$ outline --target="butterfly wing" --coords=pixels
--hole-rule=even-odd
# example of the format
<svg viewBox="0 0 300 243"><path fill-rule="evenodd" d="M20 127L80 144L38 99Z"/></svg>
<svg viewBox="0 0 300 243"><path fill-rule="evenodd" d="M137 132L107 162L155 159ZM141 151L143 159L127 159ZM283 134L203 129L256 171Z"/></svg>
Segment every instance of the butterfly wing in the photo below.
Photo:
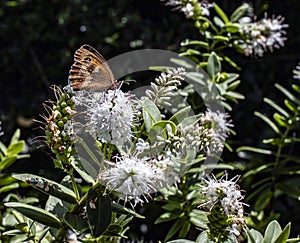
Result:
<svg viewBox="0 0 300 243"><path fill-rule="evenodd" d="M96 50L92 47L85 44L76 51L74 55L74 63L71 67L68 80L70 85L74 91L82 90L101 91L105 91L113 87L115 80L111 71L106 61L102 55Z"/></svg>

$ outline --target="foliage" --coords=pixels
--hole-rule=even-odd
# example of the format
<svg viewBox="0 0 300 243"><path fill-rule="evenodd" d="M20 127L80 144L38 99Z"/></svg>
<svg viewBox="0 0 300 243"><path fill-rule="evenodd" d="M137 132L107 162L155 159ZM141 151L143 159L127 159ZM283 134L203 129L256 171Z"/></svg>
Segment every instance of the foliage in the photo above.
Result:
<svg viewBox="0 0 300 243"><path fill-rule="evenodd" d="M166 47L174 50L175 46L167 44L181 41L180 55L192 59L197 65L196 70L187 68L184 62L173 60L177 64L185 66L190 85L175 84L180 76L167 69L152 85L142 100L135 100L134 105L129 102L132 97L120 101L121 94L117 91L103 95L78 95L55 88L56 101L48 103L48 114L44 116L45 142L54 155L53 161L55 168L63 173L64 179L59 181L26 172L12 175L1 174L1 199L5 207L1 207L1 240L26 241L36 242L69 241L75 238L84 242L116 242L127 238L136 218L144 219L137 204L149 202L151 193L159 191L155 198L161 214L154 223L168 229L163 236L165 242L296 242L300 239L289 239L292 228L290 222L282 229L277 220L285 217L280 199L296 205L299 194L297 139L299 115L299 101L300 86L296 83L290 88L275 83L275 87L285 98L282 105L277 97L262 99L275 111L271 118L259 109L254 115L265 121L270 129L263 128L264 132L258 135L253 133L251 141L263 136L262 145L249 146L244 138L237 152L240 157L237 162L228 163L225 159L235 157L234 149L239 137L225 144L226 148L223 159L216 165L210 165L203 162L212 155L205 142L218 148L220 143L215 139L225 139L229 134L236 135L226 114L215 113L214 117L222 118L227 128L222 130L218 122L206 119L210 115L204 112L206 103L197 96L195 89L200 87L204 96L216 89L217 95L205 97L210 102L219 102L233 115L238 103L246 98L245 105L249 104L247 92L239 85L249 85L244 77L240 80L241 70L250 70L244 56L260 57L284 45L287 25L282 17L254 16L252 5L245 3L230 10L223 8L223 3L191 0L169 0L164 3L182 12L194 26L194 30L190 30L190 25L175 14L174 27L165 18L165 14L159 14L168 39L159 34L151 35L153 26L145 24L149 19L150 8L140 12L136 10L134 1L110 3L77 0L73 3L47 2L45 6L31 1L9 1L1 4L0 19L7 19L2 31L8 38L0 41L7 46L16 28L20 38L4 51L3 78L19 79L20 73L26 73L22 82L36 82L39 88L46 90L50 80L60 80L63 74L57 70L57 63L64 67L69 62L72 51L84 42L97 43L97 48L114 55L118 52L150 46ZM236 215L228 213L221 200L208 200L208 194L198 189L210 184L204 179L205 173L213 169L240 170L246 200L252 211L245 220L241 212ZM24 141L19 141L19 135L17 131L7 149L1 142L1 172L6 172L16 159L26 157L19 154L24 146ZM84 119L90 120L85 126L85 135L92 137L96 140L92 147L74 136L73 125L70 121L76 117L74 110L76 100L86 110ZM49 197L45 206L37 199L26 194L24 198L10 192L17 189L20 193L27 184ZM191 106L178 108L172 116L167 107L179 96ZM115 119L100 128L93 118L99 116L103 124L108 116L122 113L122 123ZM126 110L119 113L115 108L124 104L139 107L138 111ZM78 141L87 155L86 160L79 160ZM227 192L217 187L216 193L212 197L224 198ZM26 60L23 55L15 55L16 46L27 50ZM33 103L38 104L49 92L44 90L42 95L34 98ZM124 146L127 132L132 140L131 148ZM61 42L57 49L57 33L64 39L68 39L67 43ZM215 178L217 185L221 182L225 172L220 172ZM245 118L236 119L232 116L234 123L241 127ZM134 178L138 183L124 183L123 178ZM25 66L28 55L35 65ZM197 72L203 68L207 72L205 78ZM155 172L148 178L146 172L150 167ZM19 69L11 68L12 56ZM13 14L19 14L20 21L16 24ZM46 29L49 24L55 26L52 33ZM4 100L3 104L9 109L9 100ZM46 16L40 22L35 19L40 16ZM264 63L263 59L256 59L255 63ZM30 27L23 29L23 21ZM258 88L263 91L263 81ZM189 115L191 110L195 112L195 116ZM181 158L174 163L174 157ZM131 128L125 128L130 122ZM14 25L15 29L7 28Z"/></svg>

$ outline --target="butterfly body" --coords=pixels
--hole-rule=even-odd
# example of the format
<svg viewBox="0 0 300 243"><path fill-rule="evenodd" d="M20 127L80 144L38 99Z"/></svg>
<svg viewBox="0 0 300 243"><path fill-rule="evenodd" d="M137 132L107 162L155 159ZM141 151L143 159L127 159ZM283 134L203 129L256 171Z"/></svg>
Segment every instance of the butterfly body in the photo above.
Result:
<svg viewBox="0 0 300 243"><path fill-rule="evenodd" d="M74 91L84 90L93 91L106 91L115 87L115 80L113 75L105 59L99 52L89 45L85 44L76 51L74 55L74 63L71 67L68 80L70 85Z"/></svg>

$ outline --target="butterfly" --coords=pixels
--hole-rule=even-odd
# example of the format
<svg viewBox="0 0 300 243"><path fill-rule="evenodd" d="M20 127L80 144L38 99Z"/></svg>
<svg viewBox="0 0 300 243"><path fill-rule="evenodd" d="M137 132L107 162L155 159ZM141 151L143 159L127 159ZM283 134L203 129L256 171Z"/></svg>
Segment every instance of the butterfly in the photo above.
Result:
<svg viewBox="0 0 300 243"><path fill-rule="evenodd" d="M85 90L90 91L100 91L98 92L106 91L110 89L114 89L116 85L115 79L106 61L102 55L95 49L89 45L85 44L75 51L74 58L74 62L70 69L69 74L68 81L70 86L72 87L73 91Z"/></svg>

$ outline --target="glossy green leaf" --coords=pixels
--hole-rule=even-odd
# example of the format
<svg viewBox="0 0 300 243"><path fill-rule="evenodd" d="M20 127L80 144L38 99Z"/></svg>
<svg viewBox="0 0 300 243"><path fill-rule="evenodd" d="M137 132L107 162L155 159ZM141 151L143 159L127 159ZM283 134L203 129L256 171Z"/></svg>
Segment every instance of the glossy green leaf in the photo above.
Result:
<svg viewBox="0 0 300 243"><path fill-rule="evenodd" d="M224 22L225 24L229 23L229 20L227 16L221 8L214 2L213 3L213 7L216 12L221 18Z"/></svg>
<svg viewBox="0 0 300 243"><path fill-rule="evenodd" d="M257 112L254 112L255 115L260 118L268 124L275 132L275 133L280 134L280 131L276 125L267 117L261 113L256 111Z"/></svg>
<svg viewBox="0 0 300 243"><path fill-rule="evenodd" d="M191 227L191 222L190 224L189 220L185 220L182 226L182 227L179 232L178 237L181 238L186 238L186 236L187 236L189 232Z"/></svg>
<svg viewBox="0 0 300 243"><path fill-rule="evenodd" d="M0 166L0 172L5 169L12 165L16 160L17 158L17 156L9 156L11 157L6 157L1 161Z"/></svg>
<svg viewBox="0 0 300 243"><path fill-rule="evenodd" d="M213 38L214 41L221 42L219 41L229 42L230 40L228 37L224 36L215 35Z"/></svg>
<svg viewBox="0 0 300 243"><path fill-rule="evenodd" d="M212 243L212 241L210 240L206 231L204 231L197 237L196 242L197 243Z"/></svg>
<svg viewBox="0 0 300 243"><path fill-rule="evenodd" d="M249 243L261 243L263 242L263 238L262 234L258 231L254 229L251 229L251 230L247 232L248 240Z"/></svg>
<svg viewBox="0 0 300 243"><path fill-rule="evenodd" d="M287 224L283 230L276 239L274 243L285 243L289 237L290 233L291 223L290 223L288 224Z"/></svg>
<svg viewBox="0 0 300 243"><path fill-rule="evenodd" d="M75 214L74 214L67 212L64 216L64 220L67 225L77 234L81 234L86 230L90 227L89 226L86 220L85 220L81 217Z"/></svg>
<svg viewBox="0 0 300 243"><path fill-rule="evenodd" d="M47 211L43 209L22 203L14 202L7 202L9 203L5 203L5 206L13 208L29 218L40 223L51 227L55 227L58 228L62 226L62 225L59 219L54 215Z"/></svg>
<svg viewBox="0 0 300 243"><path fill-rule="evenodd" d="M235 10L230 17L230 21L232 22L236 22L241 18L246 15L249 9L250 9L250 5L248 3L244 3Z"/></svg>
<svg viewBox="0 0 300 243"><path fill-rule="evenodd" d="M164 213L157 218L154 223L155 224L164 223L162 222L167 222L177 219L179 216L178 212L172 213L174 212L167 212L165 213Z"/></svg>
<svg viewBox="0 0 300 243"><path fill-rule="evenodd" d="M226 24L225 28L227 32L232 33L238 33L240 29L240 25L238 24Z"/></svg>
<svg viewBox="0 0 300 243"><path fill-rule="evenodd" d="M274 119L278 125L283 127L288 128L290 125L289 126L288 122L285 117L281 115L278 113L274 113L273 116Z"/></svg>
<svg viewBox="0 0 300 243"><path fill-rule="evenodd" d="M19 141L17 142L16 142L8 146L10 147L7 148L6 155L9 156L14 156L20 153L20 151L21 153L25 145L25 142L23 141Z"/></svg>
<svg viewBox="0 0 300 243"><path fill-rule="evenodd" d="M16 189L20 187L19 183L11 183L11 184L6 186L2 186L0 189L0 194L10 191Z"/></svg>
<svg viewBox="0 0 300 243"><path fill-rule="evenodd" d="M171 238L179 231L182 226L184 222L184 219L183 218L179 218L179 219L175 221L175 222L171 227L168 232L164 240L165 242Z"/></svg>
<svg viewBox="0 0 300 243"><path fill-rule="evenodd" d="M87 216L90 228L94 237L98 237L102 235L105 231L109 225L111 221L112 210L111 207L111 202L108 196L104 196L102 192L100 190L91 188L88 193L87 198L86 208L87 212Z"/></svg>
<svg viewBox="0 0 300 243"><path fill-rule="evenodd" d="M225 25L223 21L217 16L214 16L213 20L215 24L221 28Z"/></svg>
<svg viewBox="0 0 300 243"><path fill-rule="evenodd" d="M214 79L216 75L220 72L221 72L221 64L218 58L218 57L215 52L212 52L209 57L208 60L208 64L207 69L208 73L212 79Z"/></svg>
<svg viewBox="0 0 300 243"><path fill-rule="evenodd" d="M146 131L149 132L153 124L161 120L161 114L159 110L155 104L150 100L149 99L145 99L142 103L141 101L143 117L145 123Z"/></svg>
<svg viewBox="0 0 300 243"><path fill-rule="evenodd" d="M30 174L13 174L12 177L25 182L29 184L35 188L49 195L56 197L60 199L74 204L77 203L76 196L74 192L68 188L54 181L38 176Z"/></svg>
<svg viewBox="0 0 300 243"><path fill-rule="evenodd" d="M264 238L263 243L274 243L276 239L282 231L280 226L278 222L274 220L268 225L264 235Z"/></svg>
<svg viewBox="0 0 300 243"><path fill-rule="evenodd" d="M126 208L126 207L116 203L112 202L111 203L111 208L113 212L116 212L122 214L131 215L135 217L143 219L144 217L145 219L145 217L130 209Z"/></svg>
<svg viewBox="0 0 300 243"><path fill-rule="evenodd" d="M187 107L186 107L180 110L173 115L169 120L176 124L178 124L184 120L185 118L189 116L189 112L191 111L191 107L189 106Z"/></svg>
<svg viewBox="0 0 300 243"><path fill-rule="evenodd" d="M264 102L268 104L276 110L287 118L289 117L288 111L287 113L283 108L281 108L278 104L277 106L276 102L268 98L264 98L264 100L263 98Z"/></svg>
<svg viewBox="0 0 300 243"><path fill-rule="evenodd" d="M232 91L228 91L227 93L226 91L226 96L229 97L231 97L237 99L245 99L245 96L239 93Z"/></svg>
<svg viewBox="0 0 300 243"><path fill-rule="evenodd" d="M207 42L196 40L186 40L181 42L181 46L196 45L200 46L201 47L207 48L209 46Z"/></svg>
<svg viewBox="0 0 300 243"><path fill-rule="evenodd" d="M248 151L249 151L262 154L271 155L272 153L272 151L270 150L258 148L247 146L242 146L236 149L237 152Z"/></svg>
<svg viewBox="0 0 300 243"><path fill-rule="evenodd" d="M12 137L11 138L9 146L10 145L11 145L18 142L20 138L20 129L17 129L14 133Z"/></svg>
<svg viewBox="0 0 300 243"><path fill-rule="evenodd" d="M83 166L82 161L81 159L77 158L76 158L72 160L71 164L78 174L83 178L85 182L92 184L96 183L95 182L94 178L87 172L85 167ZM86 162L85 165L87 164Z"/></svg>
<svg viewBox="0 0 300 243"><path fill-rule="evenodd" d="M289 100L284 100L284 103L287 108L291 111L295 113L297 112L297 107L294 103Z"/></svg>
<svg viewBox="0 0 300 243"><path fill-rule="evenodd" d="M293 102L299 105L300 103L300 101L289 91L285 88L279 84L278 85L276 82L275 87L278 89L285 95Z"/></svg>

